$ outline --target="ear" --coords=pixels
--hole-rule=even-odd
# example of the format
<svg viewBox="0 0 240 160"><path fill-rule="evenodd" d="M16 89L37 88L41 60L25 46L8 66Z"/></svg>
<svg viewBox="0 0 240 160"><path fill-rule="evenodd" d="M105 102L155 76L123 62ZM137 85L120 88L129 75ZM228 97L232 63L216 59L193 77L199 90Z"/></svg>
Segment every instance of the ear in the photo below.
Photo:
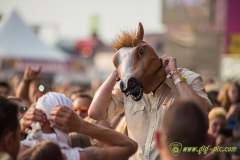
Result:
<svg viewBox="0 0 240 160"><path fill-rule="evenodd" d="M161 141L160 143L161 137L161 133L158 131L157 131L154 133L155 137L156 145L158 149L161 149L162 145L161 147Z"/></svg>
<svg viewBox="0 0 240 160"><path fill-rule="evenodd" d="M13 132L8 132L4 139L3 140L3 145L5 146L3 146L5 150L9 153L10 152L11 153L13 149L14 143L14 141L17 141L14 139L14 135Z"/></svg>
<svg viewBox="0 0 240 160"><path fill-rule="evenodd" d="M135 34L135 37L140 40L143 40L144 33L143 24L142 26L141 22L139 22L138 27Z"/></svg>

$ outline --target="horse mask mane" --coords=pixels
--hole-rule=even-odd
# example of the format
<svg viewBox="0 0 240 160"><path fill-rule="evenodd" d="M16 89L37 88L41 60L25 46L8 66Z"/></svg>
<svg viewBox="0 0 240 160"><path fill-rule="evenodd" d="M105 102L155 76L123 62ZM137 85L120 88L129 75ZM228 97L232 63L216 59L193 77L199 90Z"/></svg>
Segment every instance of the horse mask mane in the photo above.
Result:
<svg viewBox="0 0 240 160"><path fill-rule="evenodd" d="M151 46L143 40L144 35L144 31L143 27L140 22L137 29L135 32L131 31L121 31L121 34L117 35L115 39L113 40L111 45L117 50L113 58L113 62L118 72L119 78L118 76L117 81L121 80L120 85L121 90L126 96L130 95L134 101L140 101L143 95L143 90L144 82L144 78L146 81L146 77L152 75L160 65L158 56Z"/></svg>

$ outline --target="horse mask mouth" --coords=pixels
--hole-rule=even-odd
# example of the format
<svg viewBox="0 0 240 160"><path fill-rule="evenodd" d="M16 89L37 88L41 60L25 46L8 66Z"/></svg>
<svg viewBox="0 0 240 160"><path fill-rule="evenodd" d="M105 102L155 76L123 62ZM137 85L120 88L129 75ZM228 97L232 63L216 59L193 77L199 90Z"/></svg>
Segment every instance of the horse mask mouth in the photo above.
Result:
<svg viewBox="0 0 240 160"><path fill-rule="evenodd" d="M143 93L143 87L142 86L138 86L136 89L136 92L134 92L130 94L131 98L135 101L138 101L142 99Z"/></svg>
<svg viewBox="0 0 240 160"><path fill-rule="evenodd" d="M127 97L129 94L134 101L138 101L142 99L143 93L143 86L141 85L137 85L139 86L134 87L134 89L130 90L126 93L125 94Z"/></svg>

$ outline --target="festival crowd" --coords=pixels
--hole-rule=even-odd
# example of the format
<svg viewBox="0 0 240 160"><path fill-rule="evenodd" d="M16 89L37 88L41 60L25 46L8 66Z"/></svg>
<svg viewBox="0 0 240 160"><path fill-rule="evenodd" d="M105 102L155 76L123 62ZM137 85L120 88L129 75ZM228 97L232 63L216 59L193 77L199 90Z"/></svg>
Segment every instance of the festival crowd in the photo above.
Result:
<svg viewBox="0 0 240 160"><path fill-rule="evenodd" d="M152 92L144 95L141 101L134 101L130 96L126 97L122 92L119 86L117 70L113 71L106 81L102 83L92 83L91 90L80 86L59 86L45 87L43 91L40 86L47 86L41 78L41 66L35 70L29 66L25 71L23 76L15 76L11 82L0 82L0 160L103 160L123 160L127 159L142 160L153 160L157 159L166 160L195 160L199 159L208 160L235 160L240 159L240 82L227 82L221 86L212 79L202 80L200 75L185 69L179 69L175 70L170 68L168 73L164 73L164 77L159 82ZM161 59L164 67L174 64L175 59L165 54ZM179 75L186 78L174 86L172 82L177 80ZM200 148L204 146L212 150L200 152ZM186 147L197 147L197 151L191 150L186 151ZM172 77L165 78L171 70Z"/></svg>

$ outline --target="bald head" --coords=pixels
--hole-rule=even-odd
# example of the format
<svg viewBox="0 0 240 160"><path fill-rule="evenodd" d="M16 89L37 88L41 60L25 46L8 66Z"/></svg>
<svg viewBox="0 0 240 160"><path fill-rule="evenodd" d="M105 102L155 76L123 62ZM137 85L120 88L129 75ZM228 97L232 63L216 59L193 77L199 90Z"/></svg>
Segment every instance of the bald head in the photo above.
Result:
<svg viewBox="0 0 240 160"><path fill-rule="evenodd" d="M193 102L189 101L177 101L171 106L170 107L164 116L162 128L161 132L163 136L164 134L166 145L168 145L173 142L179 142L181 143L183 147L199 147L205 144L206 136L208 126L207 124L206 117L203 113L201 109Z"/></svg>

